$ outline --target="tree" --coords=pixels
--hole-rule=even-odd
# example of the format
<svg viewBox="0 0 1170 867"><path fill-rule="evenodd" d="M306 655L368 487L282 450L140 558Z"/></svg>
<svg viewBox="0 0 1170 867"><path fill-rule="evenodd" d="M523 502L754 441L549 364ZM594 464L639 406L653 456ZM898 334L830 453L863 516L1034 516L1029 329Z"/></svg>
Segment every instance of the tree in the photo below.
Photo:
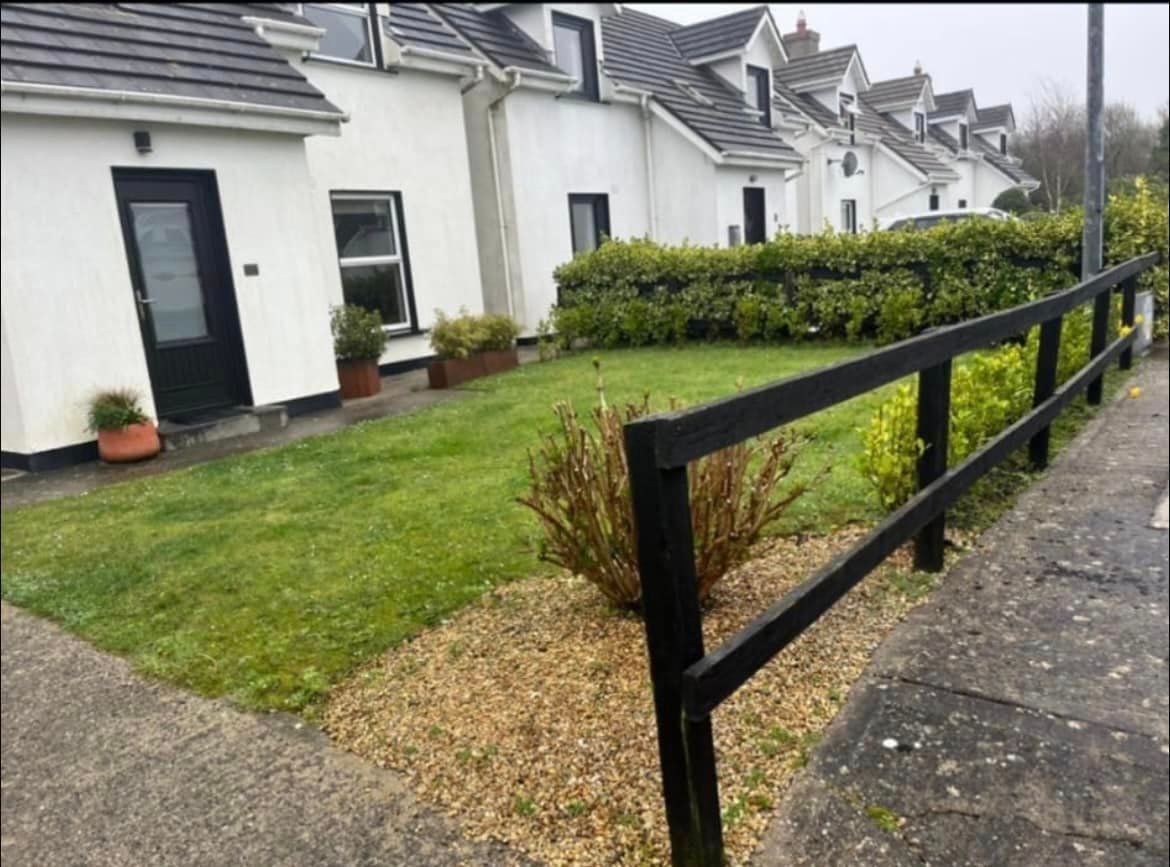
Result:
<svg viewBox="0 0 1170 867"><path fill-rule="evenodd" d="M999 194L993 202L992 207L1015 214L1025 214L1033 208L1027 194L1021 189L1017 187L1012 187Z"/></svg>
<svg viewBox="0 0 1170 867"><path fill-rule="evenodd" d="M1156 141L1151 151L1148 169L1151 174L1159 178L1164 182L1170 182L1170 103L1164 103L1159 110L1158 132Z"/></svg>
<svg viewBox="0 0 1170 867"><path fill-rule="evenodd" d="M1107 178L1124 178L1144 173L1148 168L1150 156L1157 139L1157 127L1144 121L1132 106L1123 102L1113 102L1105 105L1103 115L1105 134L1105 172Z"/></svg>
<svg viewBox="0 0 1170 867"><path fill-rule="evenodd" d="M1017 137L1016 149L1026 170L1042 183L1036 195L1039 201L1048 211L1059 211L1064 207L1078 204L1083 190L1083 170L1086 122L1083 108L1065 87L1050 79L1040 81L1039 93L1032 97L1032 104Z"/></svg>

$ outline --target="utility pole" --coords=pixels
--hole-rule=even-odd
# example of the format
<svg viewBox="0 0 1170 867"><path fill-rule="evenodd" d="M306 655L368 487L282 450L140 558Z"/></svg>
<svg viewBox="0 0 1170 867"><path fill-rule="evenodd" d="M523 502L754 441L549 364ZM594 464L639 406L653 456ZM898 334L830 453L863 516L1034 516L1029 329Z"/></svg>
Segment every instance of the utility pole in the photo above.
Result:
<svg viewBox="0 0 1170 867"><path fill-rule="evenodd" d="M1084 221L1082 245L1082 280L1088 280L1101 271L1103 256L1104 161L1103 98L1103 51L1104 5L1100 3L1089 3L1088 8L1087 62L1087 127L1085 161ZM1105 350L1112 293L1106 292L1097 296L1094 302L1090 357L1094 358ZM1103 377L1099 377L1090 383L1087 392L1087 401L1093 405L1101 404L1103 395Z"/></svg>
<svg viewBox="0 0 1170 867"><path fill-rule="evenodd" d="M1101 271L1103 234L1102 227L1104 201L1103 50L1104 3L1089 3L1088 8L1087 70L1087 115L1088 123L1085 158L1084 215L1082 262L1082 280L1087 279Z"/></svg>

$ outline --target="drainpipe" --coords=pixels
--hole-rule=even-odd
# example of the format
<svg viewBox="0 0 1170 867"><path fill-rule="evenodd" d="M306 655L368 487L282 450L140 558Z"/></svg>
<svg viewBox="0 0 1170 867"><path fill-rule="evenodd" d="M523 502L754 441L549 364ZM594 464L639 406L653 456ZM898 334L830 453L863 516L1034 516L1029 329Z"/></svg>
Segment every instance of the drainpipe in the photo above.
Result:
<svg viewBox="0 0 1170 867"><path fill-rule="evenodd" d="M495 123L495 112L504 99L519 86L521 79L521 71L513 69L510 73L511 78L502 94L490 102L487 107L488 138L493 180L495 191L497 218L501 241L501 250L507 313L514 320L515 306L513 296L513 287L509 249L508 230L503 197L498 146Z"/></svg>
<svg viewBox="0 0 1170 867"><path fill-rule="evenodd" d="M649 104L650 94L645 93L640 98L644 135L645 158L647 177L646 183L647 187L649 222L650 234L653 239L658 240L658 225L654 178L655 174L652 140L652 116Z"/></svg>
<svg viewBox="0 0 1170 867"><path fill-rule="evenodd" d="M484 79L484 67L481 65L476 65L474 77L467 83L461 87L461 95L465 95L481 83Z"/></svg>

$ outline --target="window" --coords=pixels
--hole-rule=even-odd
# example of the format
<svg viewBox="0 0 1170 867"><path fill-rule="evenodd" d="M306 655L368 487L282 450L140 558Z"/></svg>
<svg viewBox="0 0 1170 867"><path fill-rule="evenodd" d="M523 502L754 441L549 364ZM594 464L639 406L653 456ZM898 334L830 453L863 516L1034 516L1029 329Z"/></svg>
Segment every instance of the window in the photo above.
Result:
<svg viewBox="0 0 1170 867"><path fill-rule="evenodd" d="M770 71L767 69L748 65L746 69L747 75L747 82L746 101L750 107L760 112L760 122L767 127L771 128L771 100Z"/></svg>
<svg viewBox="0 0 1170 867"><path fill-rule="evenodd" d="M592 21L554 12L552 16L554 41L555 63L563 71L579 80L573 92L595 101L599 99L597 65Z"/></svg>
<svg viewBox="0 0 1170 867"><path fill-rule="evenodd" d="M967 150L969 146L968 126L963 123L959 123L959 144L961 150Z"/></svg>
<svg viewBox="0 0 1170 867"><path fill-rule="evenodd" d="M967 208L967 199L959 199L957 204L959 209L963 209Z"/></svg>
<svg viewBox="0 0 1170 867"><path fill-rule="evenodd" d="M591 251L600 246L602 238L610 235L608 196L604 194L570 194L569 198L572 250L574 254Z"/></svg>
<svg viewBox="0 0 1170 867"><path fill-rule="evenodd" d="M929 197L929 211L935 211L939 210L939 205L940 203L938 194L932 191Z"/></svg>
<svg viewBox="0 0 1170 867"><path fill-rule="evenodd" d="M999 138L999 150L1000 154L1006 156L1008 152L1007 147L1007 135L1004 133L1000 133Z"/></svg>
<svg viewBox="0 0 1170 867"><path fill-rule="evenodd" d="M853 112L854 98L853 94L841 93L839 96L839 115L842 125L846 125L848 116L851 116Z"/></svg>
<svg viewBox="0 0 1170 867"><path fill-rule="evenodd" d="M856 141L855 130L856 116L851 113L848 116L849 141L850 145L855 145Z"/></svg>
<svg viewBox="0 0 1170 867"><path fill-rule="evenodd" d="M857 234L857 212L855 199L843 199L841 202L841 232Z"/></svg>
<svg viewBox="0 0 1170 867"><path fill-rule="evenodd" d="M924 143L926 139L926 119L924 114L920 112L914 112L914 126L915 140L920 143Z"/></svg>
<svg viewBox="0 0 1170 867"><path fill-rule="evenodd" d="M401 232L398 193L359 194L332 195L333 224L338 251L344 302L379 312L386 329L405 330L411 328L411 312L408 297L408 278Z"/></svg>
<svg viewBox="0 0 1170 867"><path fill-rule="evenodd" d="M314 56L350 63L373 66L375 62L373 33L368 4L339 4L303 4L303 15L308 21L326 31Z"/></svg>

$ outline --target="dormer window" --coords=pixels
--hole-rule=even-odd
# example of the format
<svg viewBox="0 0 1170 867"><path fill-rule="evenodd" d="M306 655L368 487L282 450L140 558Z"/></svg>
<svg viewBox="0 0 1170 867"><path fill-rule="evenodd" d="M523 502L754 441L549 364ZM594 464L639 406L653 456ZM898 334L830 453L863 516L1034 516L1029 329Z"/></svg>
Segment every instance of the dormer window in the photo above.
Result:
<svg viewBox="0 0 1170 867"><path fill-rule="evenodd" d="M1004 133L1000 133L999 138L999 150L1000 154L1006 156L1008 152L1007 145L1007 135Z"/></svg>
<svg viewBox="0 0 1170 867"><path fill-rule="evenodd" d="M915 140L919 143L924 143L926 139L926 118L924 113L920 112L914 112L914 134Z"/></svg>
<svg viewBox="0 0 1170 867"><path fill-rule="evenodd" d="M959 143L960 149L966 151L969 147L969 140L968 125L964 123L959 123Z"/></svg>
<svg viewBox="0 0 1170 867"><path fill-rule="evenodd" d="M746 100L750 107L760 112L760 122L767 127L771 128L771 93L770 70L749 65L746 68L747 77Z"/></svg>
<svg viewBox="0 0 1170 867"><path fill-rule="evenodd" d="M342 3L314 4L305 3L303 7L303 16L314 25L324 29L325 33L314 56L335 61L366 66L375 66L374 37L369 4L346 4Z"/></svg>
<svg viewBox="0 0 1170 867"><path fill-rule="evenodd" d="M572 92L584 98L595 101L599 100L597 66L593 21L555 12L552 16L554 43L554 63L564 72L576 78L578 83Z"/></svg>
<svg viewBox="0 0 1170 867"><path fill-rule="evenodd" d="M839 94L839 116L842 126L848 126L848 119L854 112L855 97L852 94L844 93Z"/></svg>

